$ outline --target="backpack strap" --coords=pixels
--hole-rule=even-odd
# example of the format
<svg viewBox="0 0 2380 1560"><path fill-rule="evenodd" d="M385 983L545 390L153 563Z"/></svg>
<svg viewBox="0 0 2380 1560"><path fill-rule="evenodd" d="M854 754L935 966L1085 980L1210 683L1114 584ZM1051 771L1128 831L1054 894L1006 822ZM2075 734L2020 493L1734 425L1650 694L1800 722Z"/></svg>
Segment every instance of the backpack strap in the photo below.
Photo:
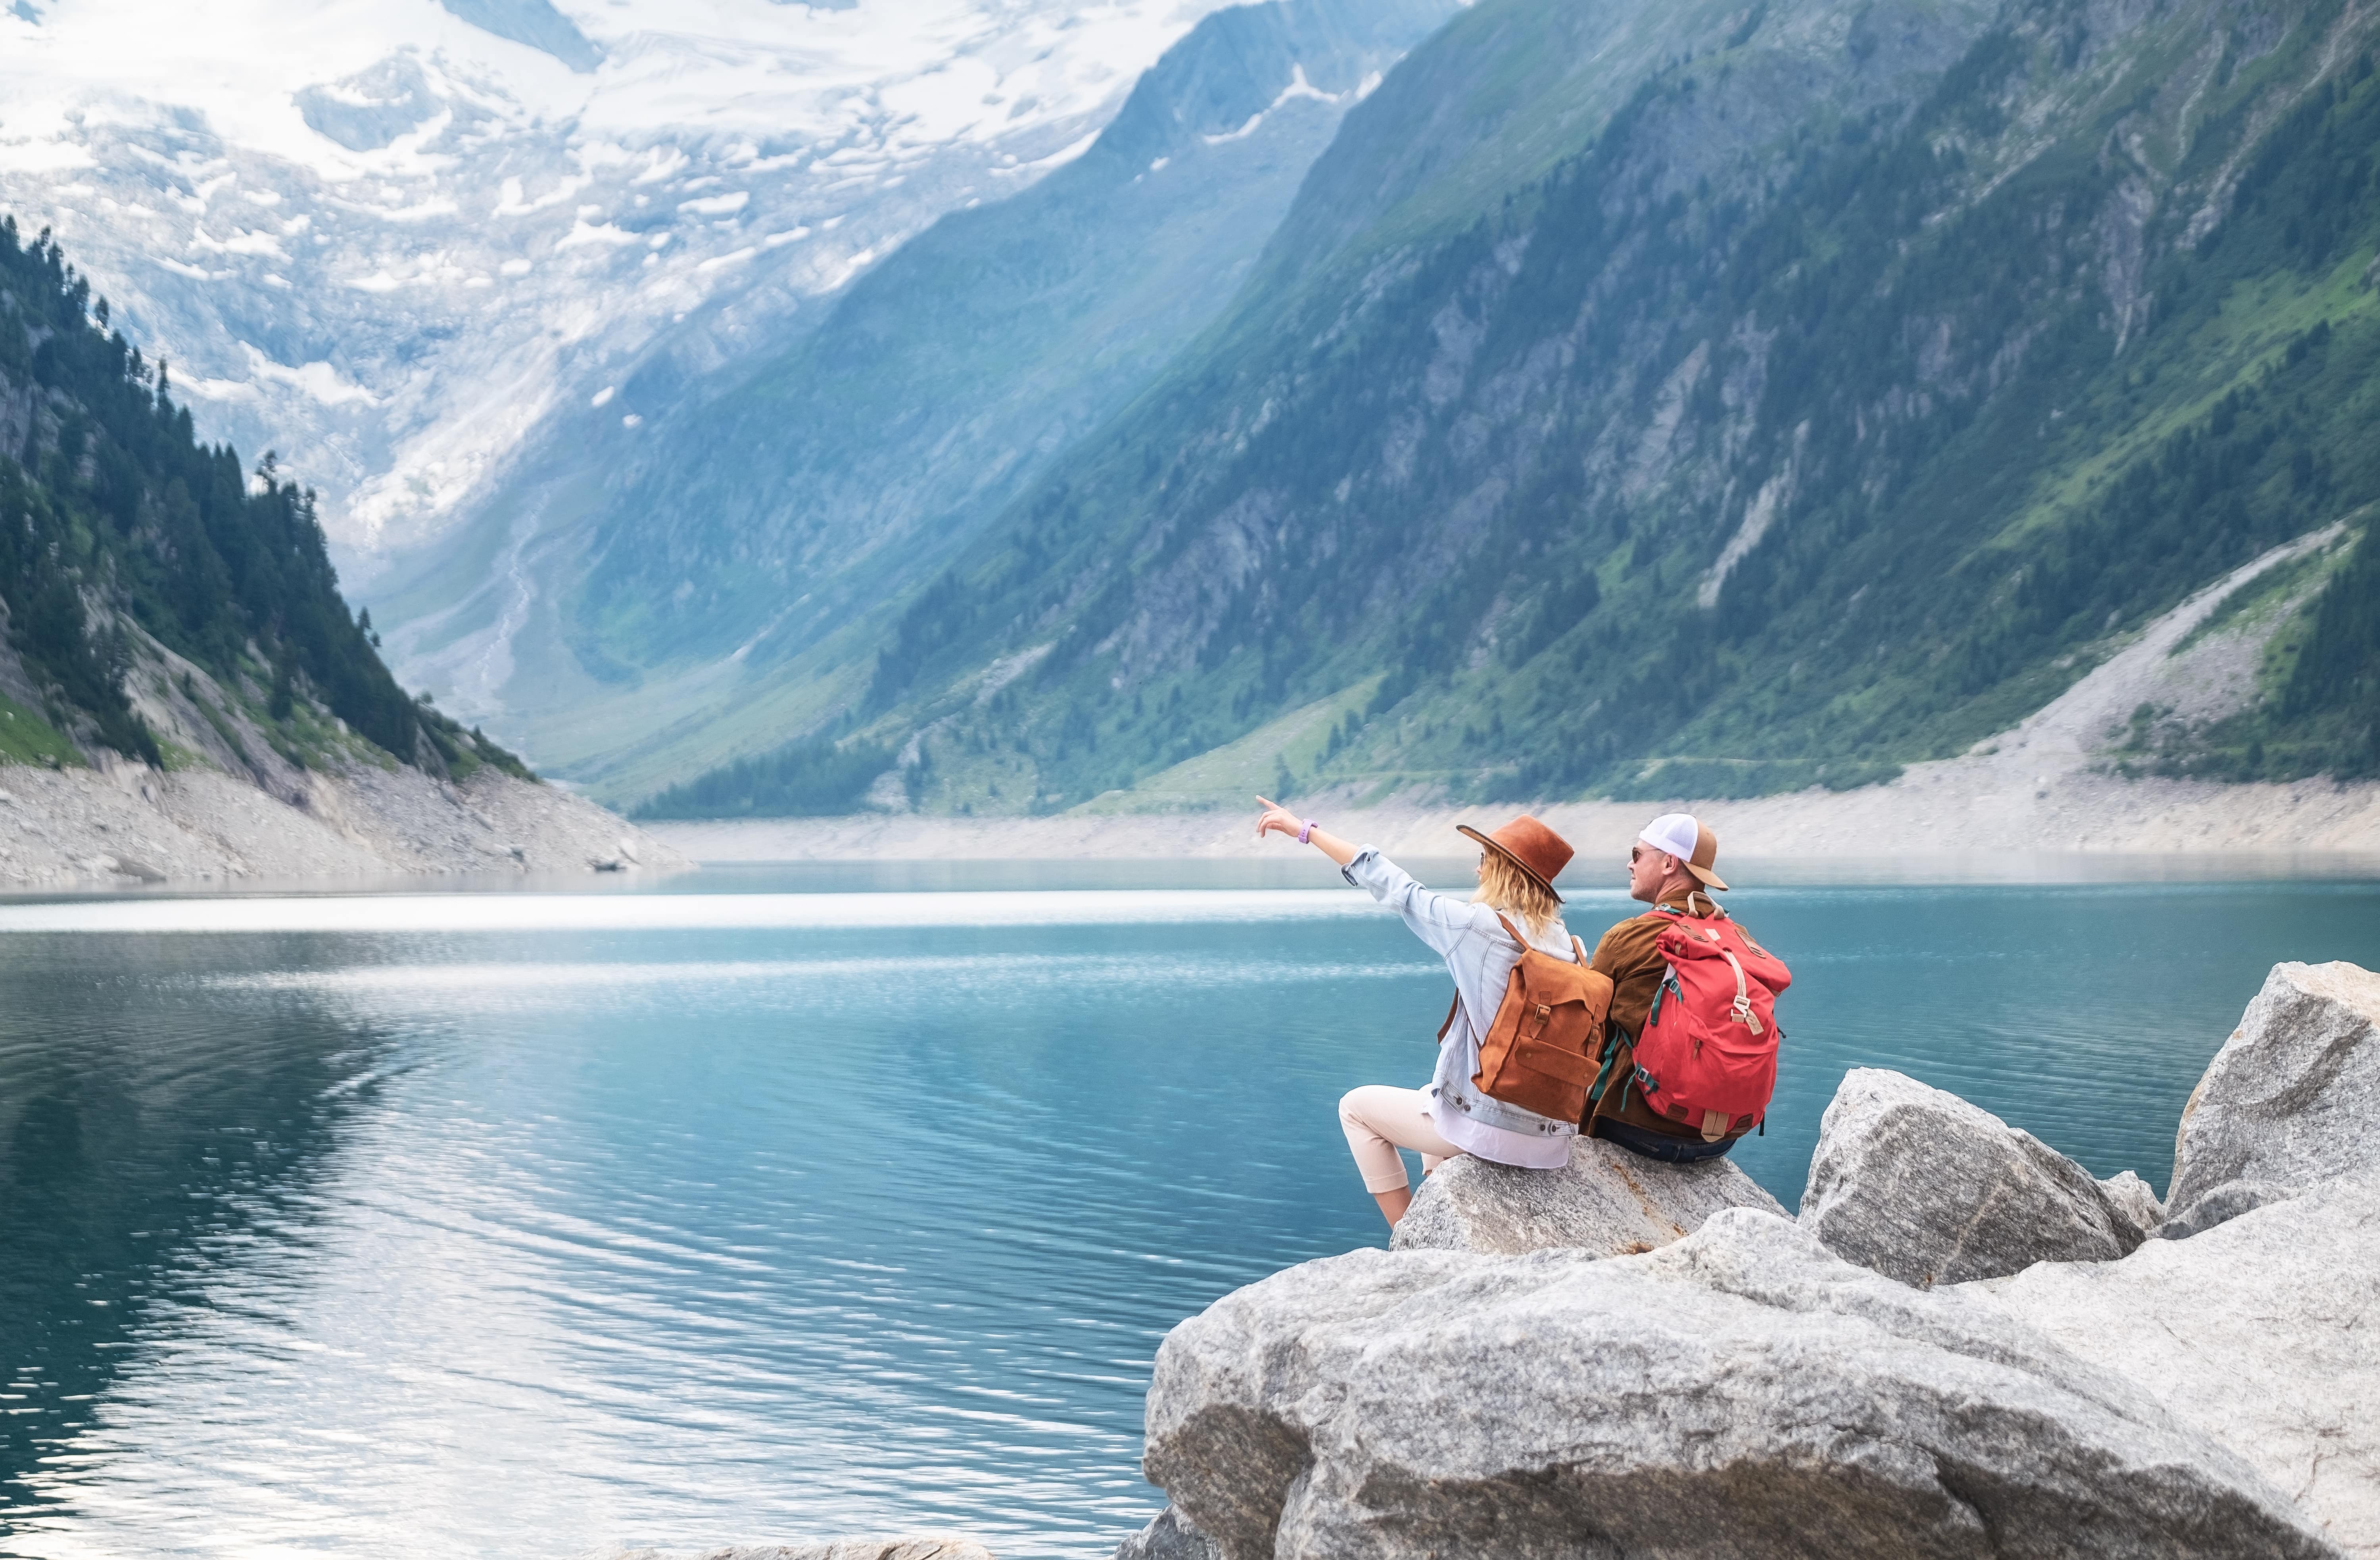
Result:
<svg viewBox="0 0 2380 1560"><path fill-rule="evenodd" d="M1450 1031L1461 1006L1461 996L1459 988L1450 1005L1449 1012L1437 1034L1437 1039L1442 1043ZM1533 949L1531 945L1522 937L1504 914L1499 912L1497 918L1503 930L1520 946L1524 956ZM1573 936L1572 939L1576 962L1583 967L1592 967L1580 938Z"/></svg>

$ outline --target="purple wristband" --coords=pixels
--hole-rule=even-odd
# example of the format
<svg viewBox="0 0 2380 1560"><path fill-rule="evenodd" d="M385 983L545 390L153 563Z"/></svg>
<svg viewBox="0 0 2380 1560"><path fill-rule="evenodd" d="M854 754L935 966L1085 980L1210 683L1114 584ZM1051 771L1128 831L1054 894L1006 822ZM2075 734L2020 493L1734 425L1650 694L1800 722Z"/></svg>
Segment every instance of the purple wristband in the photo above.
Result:
<svg viewBox="0 0 2380 1560"><path fill-rule="evenodd" d="M1298 842L1303 845L1310 842L1310 838L1316 825L1313 819L1304 820L1303 826L1297 836Z"/></svg>

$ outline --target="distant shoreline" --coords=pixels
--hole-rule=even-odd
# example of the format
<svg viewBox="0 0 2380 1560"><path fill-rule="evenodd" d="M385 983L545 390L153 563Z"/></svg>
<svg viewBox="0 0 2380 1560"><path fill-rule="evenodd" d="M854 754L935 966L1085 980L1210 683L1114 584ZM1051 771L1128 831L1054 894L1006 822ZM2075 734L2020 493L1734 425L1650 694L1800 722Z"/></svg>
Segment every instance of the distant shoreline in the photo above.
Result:
<svg viewBox="0 0 2380 1560"><path fill-rule="evenodd" d="M1839 859L1850 876L1900 875L1912 859L1934 861L1953 876L2034 879L2091 876L2089 862L2120 857L2257 858L2252 876L2336 876L2380 866L2380 783L2315 780L2235 786L2073 772L2039 786L1978 783L1999 778L1963 760L1915 766L1895 783L1839 793L1816 790L1744 800L1446 806L1394 804L1362 809L1324 795L1287 803L1394 855L1453 857L1471 849L1452 829L1456 822L1493 823L1531 809L1572 842L1584 865L1599 856L1619 857L1646 817L1671 808L1693 811L1720 834L1723 858ZM1281 844L1254 839L1254 800L1247 806L1142 814L1073 812L1039 817L978 818L876 813L835 817L645 822L644 829L696 862L1153 860L1278 857Z"/></svg>

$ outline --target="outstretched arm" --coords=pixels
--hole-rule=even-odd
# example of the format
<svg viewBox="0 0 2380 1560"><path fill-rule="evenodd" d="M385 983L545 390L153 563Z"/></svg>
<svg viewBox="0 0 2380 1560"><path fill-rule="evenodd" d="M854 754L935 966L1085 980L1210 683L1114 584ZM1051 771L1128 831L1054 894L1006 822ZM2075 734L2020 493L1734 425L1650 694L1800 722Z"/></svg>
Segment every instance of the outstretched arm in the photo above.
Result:
<svg viewBox="0 0 2380 1560"><path fill-rule="evenodd" d="M1295 840L1305 826L1305 822L1278 804L1257 796L1264 809L1257 823L1257 836L1261 840L1267 832L1278 831ZM1307 831L1307 840L1342 868L1352 862L1358 851L1355 845L1316 827Z"/></svg>
<svg viewBox="0 0 2380 1560"><path fill-rule="evenodd" d="M1308 841L1337 862L1350 885L1365 889L1401 915L1410 929L1435 951L1448 954L1468 935L1493 937L1498 932L1496 913L1481 905L1430 890L1377 852L1352 843L1318 828L1308 830ZM1265 807L1258 823L1258 837L1275 830L1293 839L1306 827L1304 821L1277 804L1259 797Z"/></svg>

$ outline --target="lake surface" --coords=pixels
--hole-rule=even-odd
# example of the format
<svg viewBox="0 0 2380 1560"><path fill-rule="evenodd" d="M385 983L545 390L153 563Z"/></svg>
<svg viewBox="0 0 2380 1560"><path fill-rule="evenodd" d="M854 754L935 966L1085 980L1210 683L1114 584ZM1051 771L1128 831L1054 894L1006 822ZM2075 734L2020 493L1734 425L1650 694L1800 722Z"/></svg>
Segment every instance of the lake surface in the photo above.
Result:
<svg viewBox="0 0 2380 1560"><path fill-rule="evenodd" d="M1364 895L1324 888L999 889L993 870L880 892L882 875L828 868L796 876L711 873L614 893L77 900L0 909L0 1552L22 1555L573 1555L948 1525L979 1533L1005 1557L1103 1555L1160 1503L1137 1474L1142 1387L1164 1330L1224 1291L1297 1261L1384 1240L1335 1128L1336 1095L1361 1082L1424 1082L1448 982L1417 943ZM2380 946L2380 884L2324 882L1741 888L1730 906L1796 973L1771 1129L1738 1156L1789 1207L1797 1197L1825 1103L1849 1066L1893 1066L1961 1094L2107 1173L2131 1167L2162 1189L2185 1096L2274 961L2373 960ZM1588 941L1631 908L1619 894L1574 890L1569 921Z"/></svg>

